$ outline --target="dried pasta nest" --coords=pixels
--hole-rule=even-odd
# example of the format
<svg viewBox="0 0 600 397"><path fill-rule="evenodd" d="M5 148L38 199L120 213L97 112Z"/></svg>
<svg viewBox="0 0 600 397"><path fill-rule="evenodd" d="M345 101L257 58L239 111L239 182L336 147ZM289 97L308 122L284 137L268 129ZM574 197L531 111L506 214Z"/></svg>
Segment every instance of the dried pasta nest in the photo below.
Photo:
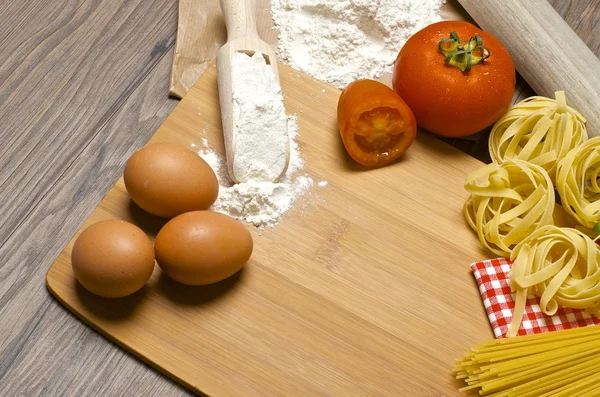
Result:
<svg viewBox="0 0 600 397"><path fill-rule="evenodd" d="M539 96L530 97L513 106L502 118L495 123L489 138L489 151L492 159L497 162L512 158L527 161L543 167L549 174L554 183L557 164L569 151L586 141L588 137L585 125L586 119L576 110L567 105L564 91L559 91L555 94L556 100Z"/></svg>
<svg viewBox="0 0 600 397"><path fill-rule="evenodd" d="M540 298L540 308L546 315L554 315L559 306L583 310L597 316L600 310L600 290L598 283L600 279L600 251L594 241L580 231L572 228L561 228L551 225L538 229L516 246L512 253L511 258L514 262L510 271L511 289L516 292L515 307L511 324L506 336L515 336L517 332L524 314L528 291Z"/></svg>
<svg viewBox="0 0 600 397"><path fill-rule="evenodd" d="M525 161L511 159L500 163L492 163L470 174L467 178L465 188L470 194L463 208L465 218L470 227L475 230L482 244L495 253L501 256L509 256L514 246L530 234L540 227L551 224L555 201L554 190L549 175L542 167Z"/></svg>
<svg viewBox="0 0 600 397"><path fill-rule="evenodd" d="M600 177L600 136L591 139L580 146L570 151L558 165L557 170L557 181L556 186L564 209L581 225L588 228L593 228L600 220L600 185L598 181Z"/></svg>

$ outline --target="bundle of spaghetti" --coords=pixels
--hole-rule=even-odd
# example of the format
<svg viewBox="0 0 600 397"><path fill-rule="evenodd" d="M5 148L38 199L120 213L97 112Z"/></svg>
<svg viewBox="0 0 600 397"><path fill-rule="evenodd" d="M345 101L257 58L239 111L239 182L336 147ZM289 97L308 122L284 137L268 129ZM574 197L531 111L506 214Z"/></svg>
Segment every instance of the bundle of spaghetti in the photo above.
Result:
<svg viewBox="0 0 600 397"><path fill-rule="evenodd" d="M600 221L600 185L598 181L600 177L600 136L591 139L580 146L570 151L559 163L557 169L557 181L556 186L564 209L581 225L591 229Z"/></svg>
<svg viewBox="0 0 600 397"><path fill-rule="evenodd" d="M493 252L501 256L509 256L513 247L541 226L552 224L552 218L555 201L554 190L550 179L546 171L539 166L528 162L514 159L510 159L500 163L492 163L470 174L467 178L464 188L471 194L462 209L467 223L477 232L480 242Z"/></svg>
<svg viewBox="0 0 600 397"><path fill-rule="evenodd" d="M457 360L454 367L456 377L467 384L460 391L478 391L481 396L508 397L526 397L559 396L568 397L600 395L600 327L592 326L568 330L503 339L490 340L475 344L465 356Z"/></svg>
<svg viewBox="0 0 600 397"><path fill-rule="evenodd" d="M489 138L489 151L493 160L497 162L512 158L528 161L541 166L546 170L554 183L557 163L572 149L589 139L585 125L586 119L576 110L567 106L565 94L562 90L555 93L556 100L539 96L530 97L511 107L507 113L495 123Z"/></svg>
<svg viewBox="0 0 600 397"><path fill-rule="evenodd" d="M516 336L525 310L528 292L540 298L540 310L547 315L554 315L559 306L575 309L584 309L587 313L598 316L600 312L600 251L594 241L580 231L572 228L560 228L549 224L537 230L516 246L511 255L513 263L510 273L511 290L516 293L515 306L507 337Z"/></svg>

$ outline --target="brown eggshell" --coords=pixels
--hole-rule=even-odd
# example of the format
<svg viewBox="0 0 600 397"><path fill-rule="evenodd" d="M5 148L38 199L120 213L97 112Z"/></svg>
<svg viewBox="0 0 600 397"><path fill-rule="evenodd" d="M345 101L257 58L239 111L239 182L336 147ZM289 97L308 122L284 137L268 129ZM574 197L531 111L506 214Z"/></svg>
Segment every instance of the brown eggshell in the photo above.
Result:
<svg viewBox="0 0 600 397"><path fill-rule="evenodd" d="M189 211L208 209L214 202L218 195L218 182L215 174L211 167L199 156L194 152L184 147L168 143L158 143L143 147L132 155L125 166L124 175L124 182L129 195L136 204L147 212L161 217L170 218Z"/></svg>
<svg viewBox="0 0 600 397"><path fill-rule="evenodd" d="M149 279L153 271L155 262L153 245L147 235L138 227L130 223L119 220L108 220L95 223L85 229L78 237L73 246L71 257L72 267L76 278L87 290L102 297L115 298L126 296L138 291Z"/></svg>
<svg viewBox="0 0 600 397"><path fill-rule="evenodd" d="M253 248L253 240L247 228L235 219L226 215L209 211L196 211L180 215L167 222L157 235L155 242L155 252L158 264L167 276L181 283L189 285L205 285L220 281L232 275L242 268L250 258Z"/></svg>

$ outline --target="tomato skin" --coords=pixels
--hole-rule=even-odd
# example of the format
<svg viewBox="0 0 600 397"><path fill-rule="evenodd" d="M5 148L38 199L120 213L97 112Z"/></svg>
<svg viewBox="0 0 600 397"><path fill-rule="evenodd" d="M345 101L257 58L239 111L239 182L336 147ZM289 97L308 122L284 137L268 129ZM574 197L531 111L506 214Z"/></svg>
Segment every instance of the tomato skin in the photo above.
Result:
<svg viewBox="0 0 600 397"><path fill-rule="evenodd" d="M402 97L412 110L419 126L431 132L448 137L462 137L474 134L493 124L508 110L514 94L516 79L514 63L510 55L497 38L469 23L461 21L443 21L426 27L409 38L399 53L395 63L393 78L393 89ZM448 38L451 32L456 32L463 42L477 34L483 38L483 46L489 49L491 55L485 62L473 65L469 72L463 72L457 68L446 64L445 57L437 46L440 41Z"/></svg>
<svg viewBox="0 0 600 397"><path fill-rule="evenodd" d="M411 146L415 139L417 126L413 113L400 96L393 90L384 84L373 80L365 79L355 81L348 85L339 98L337 111L338 125L340 136L347 151L352 158L361 165L370 166L379 166L387 164L397 159ZM364 142L379 133L383 138L383 143L374 143L374 148L364 147ZM377 132L375 125L381 123L386 125ZM378 144L383 145L377 148Z"/></svg>

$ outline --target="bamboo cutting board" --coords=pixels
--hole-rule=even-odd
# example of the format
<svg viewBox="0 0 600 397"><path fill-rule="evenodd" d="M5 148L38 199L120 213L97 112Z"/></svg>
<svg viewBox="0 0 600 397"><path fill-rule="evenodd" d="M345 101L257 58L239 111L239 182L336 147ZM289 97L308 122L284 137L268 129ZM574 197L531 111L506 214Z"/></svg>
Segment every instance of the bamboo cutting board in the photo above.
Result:
<svg viewBox="0 0 600 397"><path fill-rule="evenodd" d="M93 296L76 283L70 266L71 240L47 273L47 285L52 294L84 321L121 346L193 390L216 396L427 396L457 395L457 386L451 373L452 363L476 341L493 338L469 264L489 256L466 225L460 210L466 195L463 185L466 174L482 165L478 161L423 133L402 160L383 168L366 170L349 160L338 136L335 113L339 91L282 65L280 75L287 111L298 115L300 129L299 142L307 173L316 181L327 180L325 188L316 186L300 199L275 228L262 232L252 229L255 245L252 259L240 273L216 285L205 287L184 287L163 276L157 266L148 285L129 298L110 300ZM150 142L171 142L201 149L203 136L221 154L223 150L215 67L209 67L152 138ZM117 218L135 222L153 237L164 222L149 216L130 202L120 178L81 229L99 220Z"/></svg>

